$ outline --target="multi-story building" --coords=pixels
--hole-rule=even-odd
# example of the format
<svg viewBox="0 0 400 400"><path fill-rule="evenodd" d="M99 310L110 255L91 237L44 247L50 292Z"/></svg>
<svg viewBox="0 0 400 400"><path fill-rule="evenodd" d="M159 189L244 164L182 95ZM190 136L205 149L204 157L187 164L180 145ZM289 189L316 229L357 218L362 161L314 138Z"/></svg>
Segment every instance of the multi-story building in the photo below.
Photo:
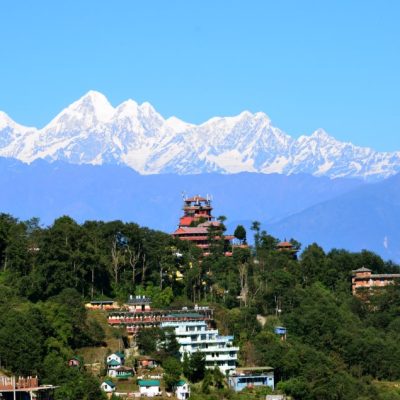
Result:
<svg viewBox="0 0 400 400"><path fill-rule="evenodd" d="M209 255L212 240L215 242L223 241L223 251L226 256L232 256L232 241L235 237L231 235L224 235L222 236L221 223L212 216L212 209L210 197L205 198L198 195L193 197L184 199L183 209L184 213L180 219L178 228L172 235L178 239L190 241L202 250L205 256Z"/></svg>
<svg viewBox="0 0 400 400"><path fill-rule="evenodd" d="M144 296L130 296L129 300L124 308L118 311L113 311L108 314L108 323L113 326L118 327L124 327L130 335L134 337L141 329L147 328L158 327L164 322L206 321L211 321L213 316L213 310L208 307L202 307L196 306L192 308L184 307L180 309L151 309L151 299Z"/></svg>
<svg viewBox="0 0 400 400"><path fill-rule="evenodd" d="M368 291L374 289L381 288L389 285L393 285L397 279L400 281L400 274L372 274L372 271L367 268L363 267L356 270L352 271L352 291L353 295L360 294L363 289Z"/></svg>
<svg viewBox="0 0 400 400"><path fill-rule="evenodd" d="M190 321L186 322L163 322L161 325L162 328L173 328L180 347L179 351L183 361L185 352L189 355L199 351L205 355L206 367L210 369L217 367L225 374L236 369L237 357L239 347L233 346L233 336L221 336L217 329L210 329L205 321Z"/></svg>

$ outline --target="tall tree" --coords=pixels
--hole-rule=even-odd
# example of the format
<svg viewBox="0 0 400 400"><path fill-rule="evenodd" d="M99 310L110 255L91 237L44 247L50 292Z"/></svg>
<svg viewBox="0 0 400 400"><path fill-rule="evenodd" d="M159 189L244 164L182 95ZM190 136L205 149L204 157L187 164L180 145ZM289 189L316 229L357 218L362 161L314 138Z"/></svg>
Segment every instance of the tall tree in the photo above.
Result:
<svg viewBox="0 0 400 400"><path fill-rule="evenodd" d="M247 242L246 235L247 237L246 229L242 226L244 225L238 225L235 230L234 233L235 238L236 238L241 241L242 244L244 244Z"/></svg>

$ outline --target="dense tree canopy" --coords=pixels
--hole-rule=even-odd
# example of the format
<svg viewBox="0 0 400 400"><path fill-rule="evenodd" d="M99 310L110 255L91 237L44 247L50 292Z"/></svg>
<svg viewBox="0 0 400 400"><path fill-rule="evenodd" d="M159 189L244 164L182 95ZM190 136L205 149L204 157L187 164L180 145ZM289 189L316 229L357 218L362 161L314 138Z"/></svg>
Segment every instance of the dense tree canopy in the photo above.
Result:
<svg viewBox="0 0 400 400"><path fill-rule="evenodd" d="M327 252L317 244L311 244L295 257L292 252L277 251L276 245L279 241L264 230L258 221L253 222L254 247L235 247L232 257L224 257L218 236L223 236L223 231L208 233L212 249L210 257L200 258L200 250L186 242L175 240L169 235L130 223L91 221L79 224L67 216L59 218L50 227L42 227L37 219L23 222L5 214L0 214L0 361L2 367L19 374L39 374L43 380L61 386L57 395L60 399L100 399L99 382L86 372L66 368L66 360L80 347L101 345L105 335L100 325L89 318L83 306L84 301L94 298L111 298L124 301L129 294L144 294L151 297L156 307L208 304L214 306L216 323L221 332L235 335L235 342L241 347L239 363L243 365L268 365L275 368L275 378L279 389L296 399L397 399L399 395L394 388L384 388L376 382L400 380L400 286L395 284L362 300L351 295L351 271L364 266L376 273L398 273L399 267L366 250L355 254L338 248ZM158 355L167 372L168 386L172 387L180 375L176 341L173 336L156 329L139 335L138 344L143 353ZM234 398L232 393L227 392L217 372L205 372L200 353L184 360L182 367L183 374L193 382L204 380L193 397ZM277 325L284 325L288 331L287 340L283 340L273 332ZM235 234L243 244L247 238L241 228ZM300 250L300 244L292 239L293 248Z"/></svg>

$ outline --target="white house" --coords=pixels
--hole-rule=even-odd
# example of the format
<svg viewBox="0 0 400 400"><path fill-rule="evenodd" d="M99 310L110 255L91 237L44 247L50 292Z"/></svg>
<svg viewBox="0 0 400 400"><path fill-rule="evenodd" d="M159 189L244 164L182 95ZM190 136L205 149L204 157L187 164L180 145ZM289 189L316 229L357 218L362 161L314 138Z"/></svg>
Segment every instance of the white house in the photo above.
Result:
<svg viewBox="0 0 400 400"><path fill-rule="evenodd" d="M177 384L175 390L175 396L176 396L178 400L185 400L189 398L190 396L190 388L189 384L185 381L184 380L180 380Z"/></svg>
<svg viewBox="0 0 400 400"><path fill-rule="evenodd" d="M119 365L123 365L124 363L124 359L125 357L123 353L119 352L116 352L108 356L107 357L107 363L108 365L111 361L115 361L118 362Z"/></svg>
<svg viewBox="0 0 400 400"><path fill-rule="evenodd" d="M139 391L141 396L152 397L161 395L160 385L160 381L158 380L151 380L139 379L138 381Z"/></svg>
<svg viewBox="0 0 400 400"><path fill-rule="evenodd" d="M107 393L111 393L115 391L115 385L112 381L108 380L104 381L103 381L100 387L101 387L102 390Z"/></svg>
<svg viewBox="0 0 400 400"><path fill-rule="evenodd" d="M189 355L199 351L204 354L206 363L206 368L212 369L218 367L224 375L229 371L234 371L236 367L237 357L239 347L233 346L233 336L220 336L217 329L209 329L205 321L175 321L173 322L163 322L161 325L162 328L174 328L175 335L180 347L179 351L182 361L185 353Z"/></svg>
<svg viewBox="0 0 400 400"><path fill-rule="evenodd" d="M117 373L117 369L121 368L122 365L118 361L114 359L109 359L111 360L107 362L107 375L112 377L116 377Z"/></svg>

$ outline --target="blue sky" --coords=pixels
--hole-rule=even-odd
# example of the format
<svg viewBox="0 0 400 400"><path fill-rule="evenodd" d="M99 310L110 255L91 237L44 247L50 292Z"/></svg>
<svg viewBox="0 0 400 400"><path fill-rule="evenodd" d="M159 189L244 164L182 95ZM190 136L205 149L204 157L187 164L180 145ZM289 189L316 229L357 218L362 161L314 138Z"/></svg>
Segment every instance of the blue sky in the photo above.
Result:
<svg viewBox="0 0 400 400"><path fill-rule="evenodd" d="M337 138L382 150L400 150L400 23L400 1L366 1L249 0L177 1L173 0L41 1L2 0L1 4L0 43L0 108L19 123L41 127L66 106L91 89L103 92L115 106L130 97L139 102L148 101L165 117L175 115L189 122L200 123L215 115L234 115L244 110L263 111L270 116L274 124L295 137L321 127Z"/></svg>

